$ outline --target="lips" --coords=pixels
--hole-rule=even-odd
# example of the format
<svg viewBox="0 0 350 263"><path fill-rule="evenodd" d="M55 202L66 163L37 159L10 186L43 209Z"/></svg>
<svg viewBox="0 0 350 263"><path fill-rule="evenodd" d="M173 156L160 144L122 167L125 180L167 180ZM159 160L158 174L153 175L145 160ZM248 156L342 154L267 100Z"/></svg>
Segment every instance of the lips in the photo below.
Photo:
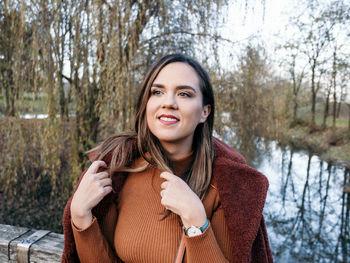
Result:
<svg viewBox="0 0 350 263"><path fill-rule="evenodd" d="M180 121L179 120L179 119L173 115L167 115L163 114L159 116L158 119L164 124L174 124Z"/></svg>

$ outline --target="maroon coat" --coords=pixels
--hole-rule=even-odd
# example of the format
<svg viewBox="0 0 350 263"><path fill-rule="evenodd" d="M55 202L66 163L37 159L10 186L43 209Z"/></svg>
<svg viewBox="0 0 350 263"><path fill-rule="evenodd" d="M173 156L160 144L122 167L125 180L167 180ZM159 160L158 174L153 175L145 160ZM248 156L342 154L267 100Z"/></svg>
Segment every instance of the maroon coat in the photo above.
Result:
<svg viewBox="0 0 350 263"><path fill-rule="evenodd" d="M213 175L216 182L231 240L235 261L243 263L252 262L271 263L273 260L266 230L264 219L262 214L268 187L268 182L265 176L256 170L245 164L245 159L227 145L214 137L214 150ZM70 204L72 198L70 198L65 208L63 218L64 242L64 249L62 257L62 262L79 262L71 226ZM92 211L96 218L100 221L108 210L109 206L117 197L127 176L127 173L118 173L113 178L113 186L115 193L107 195ZM111 159L111 155L108 155L104 160L108 164Z"/></svg>

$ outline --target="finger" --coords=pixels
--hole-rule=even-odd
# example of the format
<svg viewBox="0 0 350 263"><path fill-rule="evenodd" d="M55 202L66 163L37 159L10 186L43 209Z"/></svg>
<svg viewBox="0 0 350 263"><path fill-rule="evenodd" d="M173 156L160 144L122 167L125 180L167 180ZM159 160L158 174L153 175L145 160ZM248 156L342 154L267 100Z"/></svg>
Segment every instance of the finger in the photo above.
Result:
<svg viewBox="0 0 350 263"><path fill-rule="evenodd" d="M161 184L161 188L164 189L168 186L168 181L165 181Z"/></svg>
<svg viewBox="0 0 350 263"><path fill-rule="evenodd" d="M112 186L112 180L110 178L106 178L101 180L100 181L100 185L103 187Z"/></svg>
<svg viewBox="0 0 350 263"><path fill-rule="evenodd" d="M102 172L98 173L94 176L97 176L95 178L99 180L107 178L111 178L110 177L108 172Z"/></svg>
<svg viewBox="0 0 350 263"><path fill-rule="evenodd" d="M165 193L165 190L161 190L163 191L160 191L160 195L162 198L162 200Z"/></svg>
<svg viewBox="0 0 350 263"><path fill-rule="evenodd" d="M173 211L172 210L171 208L164 198L162 199L161 200L161 205L167 210Z"/></svg>
<svg viewBox="0 0 350 263"><path fill-rule="evenodd" d="M165 207L167 204L165 198L162 198L161 201L161 205Z"/></svg>
<svg viewBox="0 0 350 263"><path fill-rule="evenodd" d="M94 161L88 169L87 173L96 173L99 168L102 167L106 168L107 166L105 162L101 160L99 161Z"/></svg>
<svg viewBox="0 0 350 263"><path fill-rule="evenodd" d="M103 188L105 195L110 194L108 193L112 192L112 186L107 186Z"/></svg>
<svg viewBox="0 0 350 263"><path fill-rule="evenodd" d="M172 174L168 172L162 172L160 175L160 177L166 179L166 180L170 180L170 179L174 178L175 175Z"/></svg>

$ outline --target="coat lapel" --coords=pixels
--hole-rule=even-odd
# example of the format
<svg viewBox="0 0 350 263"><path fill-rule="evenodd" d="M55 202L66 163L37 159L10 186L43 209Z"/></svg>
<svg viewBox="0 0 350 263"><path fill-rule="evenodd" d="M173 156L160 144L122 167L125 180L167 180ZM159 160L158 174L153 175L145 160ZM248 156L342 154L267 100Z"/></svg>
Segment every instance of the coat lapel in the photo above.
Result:
<svg viewBox="0 0 350 263"><path fill-rule="evenodd" d="M214 139L215 151L215 156L213 166L213 174L216 181L230 235L234 254L237 258L237 262L247 262L251 252L253 243L256 237L262 218L262 213L265 202L266 195L268 187L268 182L265 176L256 170L245 164L244 158L218 139Z"/></svg>

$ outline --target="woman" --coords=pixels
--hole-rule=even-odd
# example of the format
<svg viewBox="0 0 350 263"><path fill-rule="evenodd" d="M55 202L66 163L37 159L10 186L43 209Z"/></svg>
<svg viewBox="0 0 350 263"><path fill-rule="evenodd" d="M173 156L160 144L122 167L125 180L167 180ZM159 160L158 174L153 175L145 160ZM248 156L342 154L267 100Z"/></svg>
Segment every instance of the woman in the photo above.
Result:
<svg viewBox="0 0 350 263"><path fill-rule="evenodd" d="M62 262L172 262L176 259L180 262L272 262L272 258L262 212L265 200L268 183L264 176L246 164L243 158L222 142L212 136L215 104L212 88L208 75L196 61L183 55L174 54L162 57L149 70L142 84L136 110L135 123L135 131L123 133L109 138L90 152L89 156L92 163L82 176L74 194L66 205L63 221L65 244Z"/></svg>

